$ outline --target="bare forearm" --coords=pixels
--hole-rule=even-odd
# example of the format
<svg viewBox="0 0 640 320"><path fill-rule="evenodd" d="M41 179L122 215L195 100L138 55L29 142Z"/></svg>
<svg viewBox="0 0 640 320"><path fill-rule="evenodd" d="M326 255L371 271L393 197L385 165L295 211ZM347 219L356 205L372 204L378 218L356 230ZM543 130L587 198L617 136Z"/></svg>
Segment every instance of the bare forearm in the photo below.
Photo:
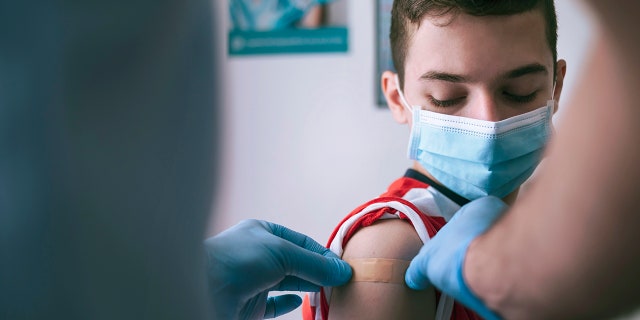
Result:
<svg viewBox="0 0 640 320"><path fill-rule="evenodd" d="M601 35L594 48L576 95L566 111L565 121L559 125L557 135L550 147L545 166L533 187L494 228L471 245L465 262L464 273L471 289L491 307L507 318L556 318L583 317L602 318L637 307L636 294L640 288L637 272L640 268L640 253L637 249L640 227L639 200L637 182L640 178L640 72L637 59L640 45L631 35L631 23L637 15L628 13L629 6L613 8L610 1L592 1L601 12Z"/></svg>

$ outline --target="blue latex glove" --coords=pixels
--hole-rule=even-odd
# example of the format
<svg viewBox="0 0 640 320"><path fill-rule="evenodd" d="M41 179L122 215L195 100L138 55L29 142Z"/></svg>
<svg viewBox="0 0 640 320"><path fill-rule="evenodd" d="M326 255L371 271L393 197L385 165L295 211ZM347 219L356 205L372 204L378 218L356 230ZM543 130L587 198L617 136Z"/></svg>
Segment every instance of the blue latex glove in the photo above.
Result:
<svg viewBox="0 0 640 320"><path fill-rule="evenodd" d="M426 244L421 249L417 256L413 259L405 275L405 281L411 289L421 290L433 285L457 301L462 303L486 319L499 319L501 318L485 306L482 301L471 292L465 282L462 271L465 256L471 242L477 237L485 232L507 209L507 205L498 198L494 197L484 197L471 202L460 209L448 223Z"/></svg>
<svg viewBox="0 0 640 320"><path fill-rule="evenodd" d="M270 222L255 220L246 220L212 238L205 241L208 258L208 271L210 291L212 295L214 319L257 319L278 317L295 309L301 304L301 298L294 294L268 297L269 291L319 291L321 286L336 286L344 284L351 278L352 272L350 266L329 250L307 236Z"/></svg>

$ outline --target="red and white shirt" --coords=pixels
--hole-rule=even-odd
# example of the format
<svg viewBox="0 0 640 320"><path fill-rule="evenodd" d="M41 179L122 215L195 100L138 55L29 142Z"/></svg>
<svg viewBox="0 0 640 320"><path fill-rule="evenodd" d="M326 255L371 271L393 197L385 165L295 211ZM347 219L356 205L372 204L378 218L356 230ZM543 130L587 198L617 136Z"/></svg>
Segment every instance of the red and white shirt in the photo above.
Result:
<svg viewBox="0 0 640 320"><path fill-rule="evenodd" d="M460 207L468 201L449 190L436 184L427 177L415 170L409 169L403 177L393 182L385 193L355 209L340 222L331 235L327 245L337 256L342 256L344 247L354 233L360 229L368 226L381 219L403 219L409 221L424 244L428 242L446 223ZM323 287L319 293L311 293L305 297L302 310L304 320L328 320L331 287ZM472 311L455 302L451 297L437 291L436 296L437 301L436 320L461 319L482 319Z"/></svg>

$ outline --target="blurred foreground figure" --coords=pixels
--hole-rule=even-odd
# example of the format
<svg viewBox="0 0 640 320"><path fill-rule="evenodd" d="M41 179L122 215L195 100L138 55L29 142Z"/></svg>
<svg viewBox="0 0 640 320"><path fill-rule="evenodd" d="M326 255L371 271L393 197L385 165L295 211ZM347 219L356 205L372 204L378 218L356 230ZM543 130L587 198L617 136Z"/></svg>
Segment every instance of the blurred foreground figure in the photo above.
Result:
<svg viewBox="0 0 640 320"><path fill-rule="evenodd" d="M207 286L202 245L211 203L216 120L211 9L209 1L199 0L161 1L2 1L0 7L0 319L204 319L207 312Z"/></svg>

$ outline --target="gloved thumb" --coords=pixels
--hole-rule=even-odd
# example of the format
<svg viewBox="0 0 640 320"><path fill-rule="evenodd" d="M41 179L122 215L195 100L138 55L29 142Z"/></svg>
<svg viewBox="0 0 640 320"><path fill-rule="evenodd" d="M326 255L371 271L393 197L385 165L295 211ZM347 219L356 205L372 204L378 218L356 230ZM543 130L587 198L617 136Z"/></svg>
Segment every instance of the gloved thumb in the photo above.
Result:
<svg viewBox="0 0 640 320"><path fill-rule="evenodd" d="M283 295L274 297L269 297L267 301L265 311L264 318L267 319L275 318L290 312L294 310L300 306L302 302L302 298L297 295L293 294L287 294Z"/></svg>

